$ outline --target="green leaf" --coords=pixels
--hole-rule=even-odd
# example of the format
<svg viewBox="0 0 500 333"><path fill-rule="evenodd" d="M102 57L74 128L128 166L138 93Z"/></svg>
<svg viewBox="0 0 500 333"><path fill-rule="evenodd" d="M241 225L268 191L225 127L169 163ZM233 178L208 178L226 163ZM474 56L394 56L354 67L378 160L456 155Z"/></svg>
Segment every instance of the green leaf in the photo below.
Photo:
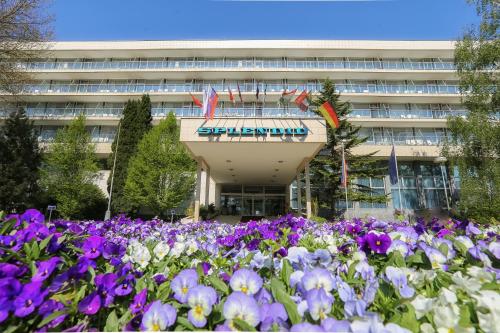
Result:
<svg viewBox="0 0 500 333"><path fill-rule="evenodd" d="M106 322L104 329L104 331L109 332L115 332L119 330L118 319L118 318L114 309L108 316Z"/></svg>
<svg viewBox="0 0 500 333"><path fill-rule="evenodd" d="M422 258L423 252L421 251L417 251L416 253L408 257L407 260L408 265L417 264L423 264L424 262Z"/></svg>
<svg viewBox="0 0 500 333"><path fill-rule="evenodd" d="M460 252L462 256L465 256L468 251L467 252L467 247L462 243L459 241L455 240L453 243L453 246Z"/></svg>
<svg viewBox="0 0 500 333"><path fill-rule="evenodd" d="M47 246L50 241L54 235L55 234L52 234L50 235L41 241L39 247L40 251L43 251Z"/></svg>
<svg viewBox="0 0 500 333"><path fill-rule="evenodd" d="M293 269L290 263L287 259L284 259L282 262L281 280L285 283L287 287L290 287L290 275L292 274L293 270Z"/></svg>
<svg viewBox="0 0 500 333"><path fill-rule="evenodd" d="M46 325L56 318L66 313L67 312L63 310L61 311L57 311L51 314L42 320L37 326L37 328L40 328Z"/></svg>
<svg viewBox="0 0 500 333"><path fill-rule="evenodd" d="M39 258L40 253L40 249L38 243L36 241L32 243L31 254L32 254L32 258L36 260L37 259Z"/></svg>
<svg viewBox="0 0 500 333"><path fill-rule="evenodd" d="M408 304L406 306L408 310L408 311L402 313L400 319L398 323L401 327L406 328L410 330L415 333L419 332L419 327L420 327L419 323L416 318L415 313L413 306L412 306Z"/></svg>
<svg viewBox="0 0 500 333"><path fill-rule="evenodd" d="M289 317L292 324L296 324L301 321L301 317L298 313L297 306L293 301L290 296L286 293L283 287L283 283L275 278L271 278L271 291L275 299L279 302L284 305Z"/></svg>
<svg viewBox="0 0 500 333"><path fill-rule="evenodd" d="M28 243L24 243L23 245L23 249L25 253L28 258L31 258L31 248L29 244Z"/></svg>
<svg viewBox="0 0 500 333"><path fill-rule="evenodd" d="M186 318L182 317L177 317L177 322L181 325L187 329L191 331L195 331L196 329Z"/></svg>
<svg viewBox="0 0 500 333"><path fill-rule="evenodd" d="M463 327L469 327L471 324L470 318L470 314L469 309L467 305L464 305L460 307L459 325Z"/></svg>
<svg viewBox="0 0 500 333"><path fill-rule="evenodd" d="M3 222L2 228L0 230L0 235L7 235L11 229L12 229L16 222L16 219L10 219L10 220Z"/></svg>
<svg viewBox="0 0 500 333"><path fill-rule="evenodd" d="M219 278L214 274L211 275L207 277L211 285L217 290L221 292L225 295L228 295L229 293L229 287Z"/></svg>
<svg viewBox="0 0 500 333"><path fill-rule="evenodd" d="M247 323L247 322L240 319L234 318L233 320L234 326L240 330L241 331L251 332L255 332L257 330L252 326Z"/></svg>
<svg viewBox="0 0 500 333"><path fill-rule="evenodd" d="M402 255L399 251L395 251L392 253L393 257L393 264L397 267L406 267L406 263L405 260Z"/></svg>

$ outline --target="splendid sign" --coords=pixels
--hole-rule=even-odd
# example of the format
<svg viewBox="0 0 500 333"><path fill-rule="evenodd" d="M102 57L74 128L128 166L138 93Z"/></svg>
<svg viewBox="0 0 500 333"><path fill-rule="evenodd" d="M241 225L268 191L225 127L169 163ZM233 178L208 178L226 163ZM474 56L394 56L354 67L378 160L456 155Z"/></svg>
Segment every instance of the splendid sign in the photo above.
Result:
<svg viewBox="0 0 500 333"><path fill-rule="evenodd" d="M218 136L224 134L231 136L265 136L269 135L274 136L306 136L308 133L308 128L301 127L295 128L277 128L255 127L243 127L239 128L231 127L200 127L197 131L198 135L203 136Z"/></svg>

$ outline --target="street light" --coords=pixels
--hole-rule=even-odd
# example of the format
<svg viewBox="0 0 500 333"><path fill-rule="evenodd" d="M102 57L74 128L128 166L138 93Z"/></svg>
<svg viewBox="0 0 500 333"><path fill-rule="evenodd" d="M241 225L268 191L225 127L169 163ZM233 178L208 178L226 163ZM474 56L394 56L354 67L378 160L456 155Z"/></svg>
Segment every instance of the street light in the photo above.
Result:
<svg viewBox="0 0 500 333"><path fill-rule="evenodd" d="M116 162L118 152L120 135L121 125L121 119L120 119L117 136L117 141L115 149L115 153L111 178L110 191L108 201L108 206L105 215L104 220L109 220L111 216L111 210L110 212L113 188L115 172Z"/></svg>
<svg viewBox="0 0 500 333"><path fill-rule="evenodd" d="M440 166L443 184L443 187L445 195L447 211L449 212L450 211L450 207L449 202L447 189L446 182L446 177L445 164L447 160L446 157L443 157L441 156L434 159L434 163L439 164Z"/></svg>

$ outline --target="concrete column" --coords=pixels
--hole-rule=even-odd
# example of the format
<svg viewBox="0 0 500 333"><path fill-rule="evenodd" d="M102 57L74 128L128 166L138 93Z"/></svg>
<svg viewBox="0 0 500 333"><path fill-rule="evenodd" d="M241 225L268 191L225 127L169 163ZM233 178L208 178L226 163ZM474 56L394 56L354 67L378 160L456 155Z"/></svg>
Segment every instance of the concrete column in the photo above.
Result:
<svg viewBox="0 0 500 333"><path fill-rule="evenodd" d="M306 210L307 218L310 218L312 215L311 196L310 185L310 177L309 162L306 162L305 167L306 188Z"/></svg>
<svg viewBox="0 0 500 333"><path fill-rule="evenodd" d="M201 159L197 159L197 172L196 185L195 194L194 215L194 222L199 221L200 206L201 192L202 169L202 164Z"/></svg>
<svg viewBox="0 0 500 333"><path fill-rule="evenodd" d="M301 216L302 212L302 206L301 185L300 176L300 172L298 172L296 177L297 189L297 206L298 212Z"/></svg>

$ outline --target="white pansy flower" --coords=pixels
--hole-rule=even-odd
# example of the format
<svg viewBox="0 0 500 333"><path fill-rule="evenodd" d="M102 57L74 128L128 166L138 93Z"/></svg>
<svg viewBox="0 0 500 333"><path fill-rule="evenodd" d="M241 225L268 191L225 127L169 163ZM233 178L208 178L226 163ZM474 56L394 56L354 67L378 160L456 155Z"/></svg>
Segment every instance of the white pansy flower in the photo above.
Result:
<svg viewBox="0 0 500 333"><path fill-rule="evenodd" d="M198 250L198 246L196 242L194 241L190 241L187 245L187 247L186 252L188 256L192 255L194 253Z"/></svg>
<svg viewBox="0 0 500 333"><path fill-rule="evenodd" d="M456 238L454 239L463 245L468 249L469 249L475 246L474 245L471 239L467 237L463 236L454 237Z"/></svg>
<svg viewBox="0 0 500 333"><path fill-rule="evenodd" d="M472 266L467 269L467 274L472 277L479 281L482 284L493 281L494 277L493 278L493 273L485 271L484 269L477 266Z"/></svg>
<svg viewBox="0 0 500 333"><path fill-rule="evenodd" d="M469 294L472 294L478 291L481 287L481 283L477 280L473 278L464 277L461 272L457 272L453 274L452 279L456 286L451 286L453 287L457 287L465 291Z"/></svg>
<svg viewBox="0 0 500 333"><path fill-rule="evenodd" d="M427 298L419 294L416 297L411 303L415 310L416 318L419 319L423 317L425 315L432 310L433 306L434 299L430 298Z"/></svg>
<svg viewBox="0 0 500 333"><path fill-rule="evenodd" d="M453 304L450 304L446 306L438 306L433 309L434 319L434 323L438 331L441 329L445 329L452 330L458 325L459 317L459 309L457 305Z"/></svg>
<svg viewBox="0 0 500 333"><path fill-rule="evenodd" d="M151 259L151 255L148 248L138 243L136 245L131 248L130 256L132 262L139 265L140 269L145 269L149 263Z"/></svg>
<svg viewBox="0 0 500 333"><path fill-rule="evenodd" d="M169 253L170 256L174 257L178 257L184 252L186 245L185 243L181 242L176 242L174 245L174 246Z"/></svg>
<svg viewBox="0 0 500 333"><path fill-rule="evenodd" d="M160 261L168 254L170 250L170 245L169 247L168 243L160 241L155 247L154 246L153 252L158 261Z"/></svg>
<svg viewBox="0 0 500 333"><path fill-rule="evenodd" d="M366 254L362 251L358 251L353 253L352 258L353 261L365 261L366 259Z"/></svg>
<svg viewBox="0 0 500 333"><path fill-rule="evenodd" d="M327 248L328 251L333 255L338 254L339 251L336 245L329 245Z"/></svg>
<svg viewBox="0 0 500 333"><path fill-rule="evenodd" d="M439 294L438 299L438 303L441 305L452 305L456 304L457 300L456 294L448 289L446 288L442 288Z"/></svg>
<svg viewBox="0 0 500 333"><path fill-rule="evenodd" d="M425 333L435 333L435 331L432 325L428 323L423 323L420 327L420 332Z"/></svg>

